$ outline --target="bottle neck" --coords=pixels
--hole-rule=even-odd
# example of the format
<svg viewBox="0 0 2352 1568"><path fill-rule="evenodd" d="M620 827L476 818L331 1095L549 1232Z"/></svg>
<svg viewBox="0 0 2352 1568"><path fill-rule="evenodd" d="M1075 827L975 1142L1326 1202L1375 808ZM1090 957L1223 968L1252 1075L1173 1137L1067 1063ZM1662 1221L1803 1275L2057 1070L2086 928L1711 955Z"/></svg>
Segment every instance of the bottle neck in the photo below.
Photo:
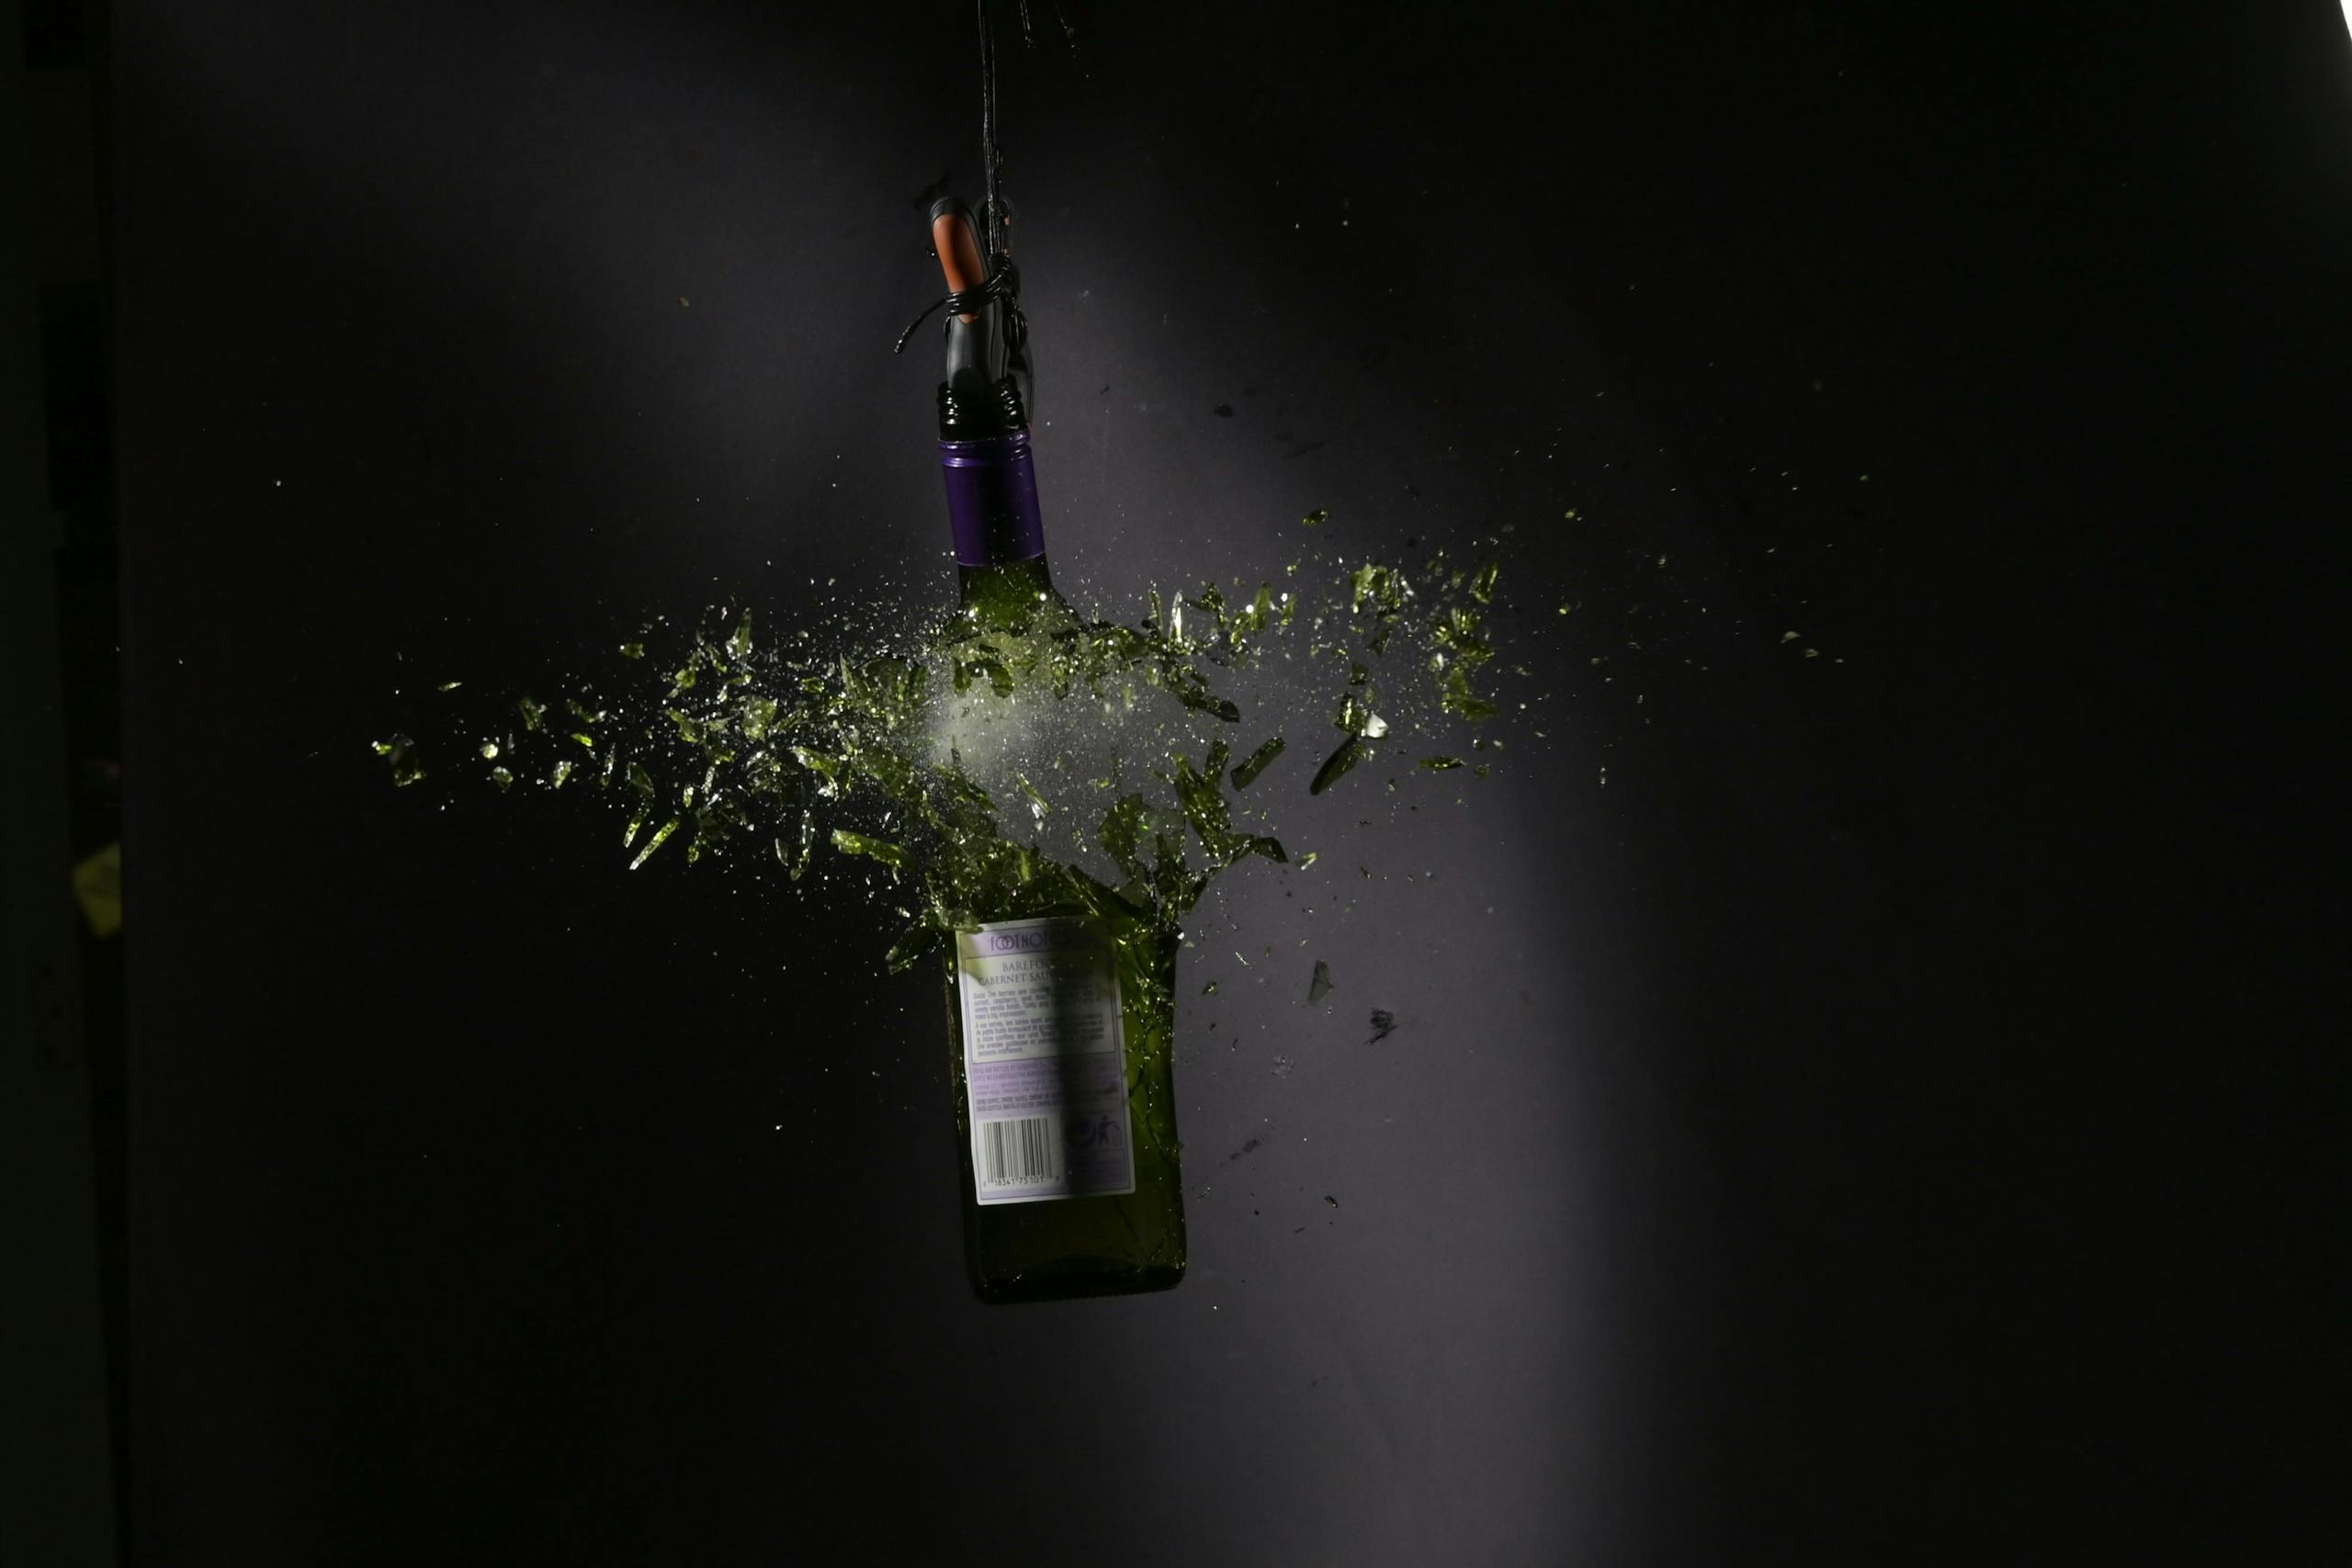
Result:
<svg viewBox="0 0 2352 1568"><path fill-rule="evenodd" d="M968 584L975 570L991 572L1033 562L1042 581L1045 547L1030 440L1021 400L1010 378L1004 378L978 397L967 397L944 383L939 388L939 448L956 558Z"/></svg>

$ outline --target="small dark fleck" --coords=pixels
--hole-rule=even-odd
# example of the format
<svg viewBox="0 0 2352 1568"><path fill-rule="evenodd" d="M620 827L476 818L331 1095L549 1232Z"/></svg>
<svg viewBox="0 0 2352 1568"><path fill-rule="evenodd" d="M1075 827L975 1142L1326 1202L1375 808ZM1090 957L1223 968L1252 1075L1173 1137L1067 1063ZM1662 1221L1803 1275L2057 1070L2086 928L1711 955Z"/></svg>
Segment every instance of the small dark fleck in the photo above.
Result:
<svg viewBox="0 0 2352 1568"><path fill-rule="evenodd" d="M1336 1209L1340 1205L1335 1196L1326 1194L1323 1199L1329 1205Z"/></svg>
<svg viewBox="0 0 2352 1568"><path fill-rule="evenodd" d="M1228 404L1220 404L1216 406L1214 412L1219 417L1224 418L1233 417L1235 412L1232 406Z"/></svg>
<svg viewBox="0 0 2352 1568"><path fill-rule="evenodd" d="M1374 1010L1370 1016L1371 1026L1374 1032L1367 1041L1367 1044L1378 1043L1395 1032L1397 1026L1397 1021L1394 1013L1385 1010Z"/></svg>

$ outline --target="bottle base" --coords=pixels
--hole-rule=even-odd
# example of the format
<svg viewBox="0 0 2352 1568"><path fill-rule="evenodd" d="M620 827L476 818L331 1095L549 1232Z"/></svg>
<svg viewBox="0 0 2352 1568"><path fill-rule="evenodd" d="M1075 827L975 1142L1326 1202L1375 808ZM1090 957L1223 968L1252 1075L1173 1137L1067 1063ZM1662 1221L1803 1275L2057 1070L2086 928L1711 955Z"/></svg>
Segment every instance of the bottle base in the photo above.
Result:
<svg viewBox="0 0 2352 1568"><path fill-rule="evenodd" d="M1025 1269L1015 1275L986 1276L976 1270L970 1276L975 1295L984 1303L1001 1304L1153 1292L1171 1289L1182 1280L1185 1271L1183 1264L1136 1267L1106 1259L1079 1258Z"/></svg>

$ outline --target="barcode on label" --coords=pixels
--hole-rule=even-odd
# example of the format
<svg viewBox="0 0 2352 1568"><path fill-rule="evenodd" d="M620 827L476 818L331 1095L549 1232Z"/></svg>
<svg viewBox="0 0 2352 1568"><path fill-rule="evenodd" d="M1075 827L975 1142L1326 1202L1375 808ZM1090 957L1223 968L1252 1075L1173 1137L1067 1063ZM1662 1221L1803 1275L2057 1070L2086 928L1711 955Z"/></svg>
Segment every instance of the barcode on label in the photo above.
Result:
<svg viewBox="0 0 2352 1568"><path fill-rule="evenodd" d="M1054 1117L1038 1117L980 1122L979 1154L983 1186L1025 1185L1058 1179Z"/></svg>

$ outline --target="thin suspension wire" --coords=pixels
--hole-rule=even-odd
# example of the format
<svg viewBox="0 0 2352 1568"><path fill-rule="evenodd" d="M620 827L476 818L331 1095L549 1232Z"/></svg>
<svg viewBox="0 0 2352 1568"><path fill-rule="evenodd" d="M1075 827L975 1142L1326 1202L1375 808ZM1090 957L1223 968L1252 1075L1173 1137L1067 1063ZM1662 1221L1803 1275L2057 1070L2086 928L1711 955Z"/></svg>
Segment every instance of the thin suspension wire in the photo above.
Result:
<svg viewBox="0 0 2352 1568"><path fill-rule="evenodd" d="M1000 189L1000 152L997 138L997 83L988 0L977 0L982 80L982 132L985 195L983 243L985 259L993 265L999 254L998 237L1003 211Z"/></svg>

